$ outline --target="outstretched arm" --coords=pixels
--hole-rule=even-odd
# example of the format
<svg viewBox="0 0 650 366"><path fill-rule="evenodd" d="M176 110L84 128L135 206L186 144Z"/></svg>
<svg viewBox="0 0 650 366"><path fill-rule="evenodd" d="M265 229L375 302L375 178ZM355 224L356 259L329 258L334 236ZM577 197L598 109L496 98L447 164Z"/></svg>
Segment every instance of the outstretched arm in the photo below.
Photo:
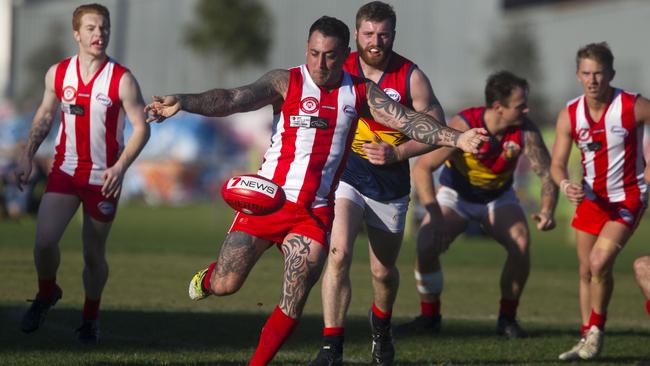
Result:
<svg viewBox="0 0 650 366"><path fill-rule="evenodd" d="M557 204L558 192L558 187L553 181L550 172L550 167L551 159L550 155L539 130L532 122L527 120L524 130L524 137L525 141L524 154L530 162L532 170L537 174L541 181L541 203L540 212L532 215L533 219L538 222L537 228L541 230L549 230L555 227L554 212Z"/></svg>
<svg viewBox="0 0 650 366"><path fill-rule="evenodd" d="M123 108L133 129L133 132L120 156L115 164L104 171L103 178L102 194L105 196L112 196L117 197L120 191L124 175L126 171L139 154L144 147L149 138L150 134L149 126L145 122L145 114L143 113L144 103L137 80L129 71L122 76L119 86L119 97L122 103Z"/></svg>
<svg viewBox="0 0 650 366"><path fill-rule="evenodd" d="M57 65L52 65L45 76L45 88L42 101L33 119L27 143L24 151L18 160L17 166L14 172L19 189L22 190L22 186L28 183L32 168L32 162L33 158L41 144L50 132L55 116L57 110L59 106L59 101L54 90L54 81Z"/></svg>
<svg viewBox="0 0 650 366"><path fill-rule="evenodd" d="M448 127L436 119L426 114L416 112L403 106L386 95L375 83L368 81L366 84L369 109L374 119L380 123L398 130L414 140L428 144L457 147L468 152L477 153L479 145L488 140L485 129L473 129L463 133Z"/></svg>
<svg viewBox="0 0 650 366"><path fill-rule="evenodd" d="M172 116L181 110L206 116L217 117L227 116L235 113L253 111L267 105L276 103L284 98L288 89L289 75L289 70L272 70L253 83L248 85L232 89L214 89L198 94L180 94L161 97L153 96L153 102L145 107L145 112L150 113L147 122L161 122L165 119Z"/></svg>

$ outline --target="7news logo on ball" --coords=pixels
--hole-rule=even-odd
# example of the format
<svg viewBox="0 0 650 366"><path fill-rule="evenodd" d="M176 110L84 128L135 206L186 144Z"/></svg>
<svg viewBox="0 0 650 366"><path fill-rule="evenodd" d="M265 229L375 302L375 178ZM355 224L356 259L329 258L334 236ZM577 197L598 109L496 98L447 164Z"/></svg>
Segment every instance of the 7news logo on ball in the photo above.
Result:
<svg viewBox="0 0 650 366"><path fill-rule="evenodd" d="M281 187L271 180L258 175L240 175L229 179L222 187L221 193L224 200L229 206L238 211L250 215L267 215L276 211L282 207L286 199L284 191Z"/></svg>

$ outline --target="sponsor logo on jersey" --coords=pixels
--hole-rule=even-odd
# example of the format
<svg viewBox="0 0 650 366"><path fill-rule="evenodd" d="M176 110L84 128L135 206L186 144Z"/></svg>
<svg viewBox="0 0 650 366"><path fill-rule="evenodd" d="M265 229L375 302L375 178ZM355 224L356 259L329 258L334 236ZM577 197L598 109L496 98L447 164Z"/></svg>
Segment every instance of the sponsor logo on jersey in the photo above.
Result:
<svg viewBox="0 0 650 366"><path fill-rule="evenodd" d="M69 114L83 116L84 114L84 106L82 105L73 104L65 103L61 103L61 108L64 113Z"/></svg>
<svg viewBox="0 0 650 366"><path fill-rule="evenodd" d="M345 114L350 117L354 118L357 114L355 108L349 105L345 105L343 109L344 113Z"/></svg>
<svg viewBox="0 0 650 366"><path fill-rule="evenodd" d="M112 202L108 201L102 201L97 204L97 206L98 210L104 215L109 215L113 214L115 210L115 206Z"/></svg>
<svg viewBox="0 0 650 366"><path fill-rule="evenodd" d="M401 99L401 95L395 90L391 88L385 88L384 91L390 98L397 102L399 102Z"/></svg>
<svg viewBox="0 0 650 366"><path fill-rule="evenodd" d="M308 113L309 114L317 112L319 109L319 104L318 100L314 97L309 97L302 99L300 103L300 108L304 113Z"/></svg>
<svg viewBox="0 0 650 366"><path fill-rule="evenodd" d="M634 221L634 217L631 212L627 209L620 209L618 212L618 213L622 220L626 222L628 224L632 224Z"/></svg>
<svg viewBox="0 0 650 366"><path fill-rule="evenodd" d="M612 126L610 130L610 132L614 135L619 136L624 138L628 136L629 132L624 128L620 126Z"/></svg>
<svg viewBox="0 0 650 366"><path fill-rule="evenodd" d="M98 102L108 108L112 106L112 102L110 98L106 95L102 93L98 93L95 98Z"/></svg>
<svg viewBox="0 0 650 366"><path fill-rule="evenodd" d="M308 128L327 129L329 126L329 121L324 118L313 116L293 115L289 117L290 127L297 128Z"/></svg>
<svg viewBox="0 0 650 366"><path fill-rule="evenodd" d="M227 187L228 189L235 188L244 188L252 190L266 195L272 198L274 198L277 192L277 185L261 179L253 177L241 176L243 177L235 177L230 180Z"/></svg>
<svg viewBox="0 0 650 366"><path fill-rule="evenodd" d="M69 85L62 89L62 98L64 102L70 102L74 100L77 96L77 91L74 87Z"/></svg>

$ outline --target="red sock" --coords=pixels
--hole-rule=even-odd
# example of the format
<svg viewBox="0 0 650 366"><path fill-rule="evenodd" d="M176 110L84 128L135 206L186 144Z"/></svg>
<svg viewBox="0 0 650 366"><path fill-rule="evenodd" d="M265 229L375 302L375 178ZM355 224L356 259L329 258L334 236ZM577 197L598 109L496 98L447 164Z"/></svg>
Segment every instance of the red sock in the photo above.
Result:
<svg viewBox="0 0 650 366"><path fill-rule="evenodd" d="M431 317L441 314L440 313L441 304L439 300L438 301L430 302L421 301L420 303L421 307L421 315Z"/></svg>
<svg viewBox="0 0 650 366"><path fill-rule="evenodd" d="M500 301L500 307L499 314L507 317L512 319L516 318L517 309L518 305L518 300L511 300L503 298Z"/></svg>
<svg viewBox="0 0 650 366"><path fill-rule="evenodd" d="M208 267L208 271L207 271L202 284L204 290L207 290L207 292L212 293L211 288L211 284L210 282L211 276L216 266L216 262L212 262Z"/></svg>
<svg viewBox="0 0 650 366"><path fill-rule="evenodd" d="M607 316L607 312L602 313L604 314L599 314L597 313L592 309L589 321L588 328L590 328L594 325L598 327L599 329L604 330L606 320Z"/></svg>
<svg viewBox="0 0 650 366"><path fill-rule="evenodd" d="M38 285L39 291L36 297L42 300L50 300L54 297L54 293L56 286L56 277L50 279L38 279Z"/></svg>
<svg viewBox="0 0 650 366"><path fill-rule="evenodd" d="M323 336L343 336L344 334L344 327L324 327Z"/></svg>
<svg viewBox="0 0 650 366"><path fill-rule="evenodd" d="M250 362L249 366L258 366L267 365L277 352L282 345L292 332L298 321L284 314L280 308L276 306L273 312L268 319L262 330L259 343L255 352Z"/></svg>
<svg viewBox="0 0 650 366"><path fill-rule="evenodd" d="M101 299L93 300L86 297L85 299L82 316L83 320L96 320L98 317L99 308Z"/></svg>
<svg viewBox="0 0 650 366"><path fill-rule="evenodd" d="M582 324L581 327L581 337L585 337L586 335L586 333L589 328L589 326L587 325Z"/></svg>
<svg viewBox="0 0 650 366"><path fill-rule="evenodd" d="M390 319L392 315L392 311L387 311L385 312L381 310L373 303L372 306L372 311L375 315L377 317L383 320L390 320Z"/></svg>
<svg viewBox="0 0 650 366"><path fill-rule="evenodd" d="M650 316L650 299L648 299L646 303L646 310L649 316Z"/></svg>

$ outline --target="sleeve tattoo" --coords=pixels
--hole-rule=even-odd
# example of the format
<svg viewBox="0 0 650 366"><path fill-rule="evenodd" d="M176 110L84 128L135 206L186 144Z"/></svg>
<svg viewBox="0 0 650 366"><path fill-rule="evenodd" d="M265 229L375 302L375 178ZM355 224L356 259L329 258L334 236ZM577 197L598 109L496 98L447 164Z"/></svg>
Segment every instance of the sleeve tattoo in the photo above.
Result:
<svg viewBox="0 0 650 366"><path fill-rule="evenodd" d="M220 117L230 115L234 113L244 112L256 110L266 105L271 104L281 98L288 88L289 74L288 70L274 70L269 72L253 83L248 85L232 89L214 89L198 94L182 94L178 95L183 110L208 116Z"/></svg>
<svg viewBox="0 0 650 366"><path fill-rule="evenodd" d="M33 157L41 144L48 134L51 129L54 118L52 114L46 113L43 117L34 123L31 128L30 131L27 144L26 149L28 156Z"/></svg>
<svg viewBox="0 0 650 366"><path fill-rule="evenodd" d="M525 146L524 152L530 163L531 168L540 179L542 184L541 191L542 198L546 198L557 199L558 188L552 180L550 172L550 163L551 159L549 153L538 129L533 127L533 128L524 130Z"/></svg>
<svg viewBox="0 0 650 366"><path fill-rule="evenodd" d="M433 145L438 145L443 142L444 145L455 146L461 133L444 125L431 116L411 110L392 100L374 83L368 81L367 85L368 103L373 116L386 123L391 127L398 130L414 140Z"/></svg>

